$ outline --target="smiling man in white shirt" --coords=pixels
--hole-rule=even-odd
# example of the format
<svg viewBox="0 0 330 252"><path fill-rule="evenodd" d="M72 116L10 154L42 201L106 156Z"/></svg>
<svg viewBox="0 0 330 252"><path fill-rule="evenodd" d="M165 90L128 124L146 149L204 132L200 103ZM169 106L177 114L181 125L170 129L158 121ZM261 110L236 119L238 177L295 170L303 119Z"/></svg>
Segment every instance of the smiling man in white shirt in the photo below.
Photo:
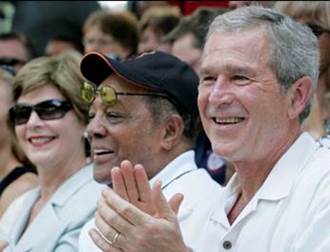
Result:
<svg viewBox="0 0 330 252"><path fill-rule="evenodd" d="M125 61L119 62L98 53L89 53L82 59L81 66L82 73L90 82L83 85L81 94L90 104L89 116L90 120L87 131L90 142L94 161L94 177L99 183L111 184L110 174L113 167L120 166L124 160L128 160L135 164L142 164L147 170L146 179L159 180L163 182L162 189L165 195L169 198L178 192L184 193L185 200L178 213L180 227L182 228L185 241L189 244L198 238L199 232L193 227L204 224L207 218L204 212L212 204L214 191L219 190L219 186L211 178L205 169L198 169L194 161L193 147L195 132L195 124L198 113L197 104L197 93L198 79L192 68L187 64L175 57L166 53L153 51ZM99 251L87 233L94 227L94 219L82 229L79 244L79 251ZM134 202L144 199L135 193L129 198ZM119 234L114 232L112 237L105 242L111 243L117 240ZM132 175L132 179L128 184L134 187L136 183ZM130 171L126 161L125 171Z"/></svg>
<svg viewBox="0 0 330 252"><path fill-rule="evenodd" d="M163 216L148 216L110 190L104 197L107 205L98 208L99 218L111 219L110 225L100 225L101 231L107 238L113 229L121 234L115 245L103 251L166 252L176 252L191 251L186 247L190 247L197 252L229 251L280 252L294 251L301 252L323 252L330 251L330 151L318 145L310 135L301 131L301 123L309 113L310 101L313 93L316 89L318 77L319 51L317 39L310 30L278 12L260 7L251 6L228 12L216 18L211 24L203 51L198 101L199 111L204 128L211 142L213 151L223 156L234 165L236 172L220 195L219 205L215 205L206 223L198 227L200 234L197 242L191 247L180 238L180 231L175 223L175 211L170 211L170 205L163 198L157 187L150 193L153 197L159 197L151 202ZM138 240L134 240L130 234L135 230L142 230ZM128 245L136 243L140 245L131 250Z"/></svg>

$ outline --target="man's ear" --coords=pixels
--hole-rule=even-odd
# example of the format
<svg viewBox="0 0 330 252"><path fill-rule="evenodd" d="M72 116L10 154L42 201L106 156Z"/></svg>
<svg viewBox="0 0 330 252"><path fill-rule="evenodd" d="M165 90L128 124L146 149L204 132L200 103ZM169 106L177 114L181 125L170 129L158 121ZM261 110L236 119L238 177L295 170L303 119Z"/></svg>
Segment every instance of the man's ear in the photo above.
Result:
<svg viewBox="0 0 330 252"><path fill-rule="evenodd" d="M299 114L304 110L307 103L311 98L312 94L312 81L309 77L305 76L304 76L295 81L295 82L291 87L289 90L290 94L289 98L290 102L288 112L288 116L291 120L292 119L299 117Z"/></svg>
<svg viewBox="0 0 330 252"><path fill-rule="evenodd" d="M162 141L161 146L166 150L171 150L175 144L179 142L182 136L184 128L184 124L183 120L179 115L175 114L174 114L170 116L169 116L164 123L164 126L162 134Z"/></svg>

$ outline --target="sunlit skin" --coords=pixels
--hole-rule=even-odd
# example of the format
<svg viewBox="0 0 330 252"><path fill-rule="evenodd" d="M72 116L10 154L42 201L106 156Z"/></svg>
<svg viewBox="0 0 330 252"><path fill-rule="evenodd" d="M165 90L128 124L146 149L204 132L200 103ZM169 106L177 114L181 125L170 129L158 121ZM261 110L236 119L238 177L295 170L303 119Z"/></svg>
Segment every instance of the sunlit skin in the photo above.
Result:
<svg viewBox="0 0 330 252"><path fill-rule="evenodd" d="M99 182L106 183L110 183L110 171L112 167L120 165L121 161L126 159L135 164L139 163L144 165L150 178L160 168L165 166L167 158L163 158L168 154L162 150L163 125L156 125L153 120L144 100L144 97L138 96L118 96L119 100L117 104L112 106L110 105L102 104L100 97L97 96L90 108L89 114L90 122L87 128L88 135L91 145L95 165L94 170L94 177ZM129 84L116 76L112 75L100 85L108 85L112 87L118 92L138 92L145 93L145 89Z"/></svg>
<svg viewBox="0 0 330 252"><path fill-rule="evenodd" d="M109 34L103 32L99 27L99 26L96 25L89 28L84 35L84 47L85 53L92 52L90 51L95 51L108 55L114 54L119 56L122 60L128 56L132 53L127 49L122 46L114 37Z"/></svg>
<svg viewBox="0 0 330 252"><path fill-rule="evenodd" d="M29 119L29 121L25 124L15 126L16 135L25 153L28 157L37 167L39 174L43 179L41 181L46 185L51 181L57 180L61 181L70 176L84 166L85 162L84 144L82 138L85 127L83 123L79 121L72 108L67 112L63 118L52 120L41 120L38 115L33 111ZM25 103L31 105L50 99L64 99L63 95L53 86L47 84L46 86L36 89L18 98L17 103Z"/></svg>
<svg viewBox="0 0 330 252"><path fill-rule="evenodd" d="M205 130L211 142L213 150L218 154L223 156L234 164L240 178L242 186L246 190L247 198L251 198L255 191L262 183L276 162L289 147L299 134L300 130L298 116L303 109L306 101L299 102L300 93L295 91L299 82L287 91L281 89L275 74L267 63L269 58L269 41L264 37L263 28L258 28L237 34L231 33L213 33L209 38L206 43L202 60L201 81L199 88L198 103L202 122ZM292 101L295 96L298 100L297 104Z"/></svg>

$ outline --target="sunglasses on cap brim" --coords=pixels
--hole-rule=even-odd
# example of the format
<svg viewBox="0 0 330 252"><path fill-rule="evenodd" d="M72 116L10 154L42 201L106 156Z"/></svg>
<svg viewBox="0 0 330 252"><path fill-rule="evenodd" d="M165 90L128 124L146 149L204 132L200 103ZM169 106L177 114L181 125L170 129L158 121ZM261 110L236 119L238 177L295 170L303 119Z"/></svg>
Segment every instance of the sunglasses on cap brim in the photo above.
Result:
<svg viewBox="0 0 330 252"><path fill-rule="evenodd" d="M99 88L94 84L90 82L84 82L81 87L80 92L81 98L86 102L90 104L94 101L97 95L99 95L101 99L102 103L106 104L107 105L115 105L118 101L118 96L152 96L165 98L169 98L166 94L158 92L146 92L142 93L142 92L137 93L133 92L118 92L113 88L109 86L103 86Z"/></svg>

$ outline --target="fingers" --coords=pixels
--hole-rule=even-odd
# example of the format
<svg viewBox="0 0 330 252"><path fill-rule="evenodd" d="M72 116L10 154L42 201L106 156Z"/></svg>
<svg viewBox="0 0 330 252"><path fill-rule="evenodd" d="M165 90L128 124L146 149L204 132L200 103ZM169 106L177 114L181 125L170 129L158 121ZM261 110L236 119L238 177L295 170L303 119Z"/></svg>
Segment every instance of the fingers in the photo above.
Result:
<svg viewBox="0 0 330 252"><path fill-rule="evenodd" d="M144 223L149 220L150 216L138 209L137 207L123 199L112 190L110 189L108 190L104 190L102 193L107 205L114 211L118 214L125 220L130 223L134 225L140 225Z"/></svg>
<svg viewBox="0 0 330 252"><path fill-rule="evenodd" d="M115 244L111 245L104 237L102 234L95 229L91 229L89 232L89 234L96 246L102 250L102 251L107 252L119 252L124 251L120 249L115 247Z"/></svg>
<svg viewBox="0 0 330 252"><path fill-rule="evenodd" d="M111 173L113 185L113 190L124 199L125 199L137 207L144 212L149 214L153 216L155 212L154 207L152 201L152 191L148 179L147 175L143 166L138 164L133 167L129 161L126 160L121 163L121 168L116 167L112 169Z"/></svg>
<svg viewBox="0 0 330 252"><path fill-rule="evenodd" d="M183 199L183 195L179 194L177 194L173 196L171 201L169 204L167 201L161 190L161 183L160 181L156 181L153 187L153 193L152 195L154 204L158 213L159 217L162 218L166 219L170 221L172 220L176 220L176 214Z"/></svg>
<svg viewBox="0 0 330 252"><path fill-rule="evenodd" d="M139 192L138 192L136 180L134 174L134 170L133 166L131 162L127 160L125 160L121 162L121 170L124 181L126 187L126 191L128 196L129 202L136 204L136 203L139 199Z"/></svg>
<svg viewBox="0 0 330 252"><path fill-rule="evenodd" d="M143 166L139 164L136 164L134 168L134 174L136 179L138 192L139 194L140 201L145 202L151 202L152 200L152 192L147 175L145 170Z"/></svg>
<svg viewBox="0 0 330 252"><path fill-rule="evenodd" d="M169 204L172 210L177 216L179 209L180 205L181 207L181 203L182 203L184 198L182 194L178 193L171 197L170 201L169 199Z"/></svg>
<svg viewBox="0 0 330 252"><path fill-rule="evenodd" d="M120 169L119 167L113 167L115 168L111 169L111 178L113 189L116 193L124 199L128 201L129 201L127 192L125 182Z"/></svg>
<svg viewBox="0 0 330 252"><path fill-rule="evenodd" d="M132 224L126 220L112 209L111 208L111 207L106 204L103 199L100 199L98 204L97 211L95 215L95 223L99 230L104 234L106 238L110 239L116 232L125 233L131 228L132 228Z"/></svg>

